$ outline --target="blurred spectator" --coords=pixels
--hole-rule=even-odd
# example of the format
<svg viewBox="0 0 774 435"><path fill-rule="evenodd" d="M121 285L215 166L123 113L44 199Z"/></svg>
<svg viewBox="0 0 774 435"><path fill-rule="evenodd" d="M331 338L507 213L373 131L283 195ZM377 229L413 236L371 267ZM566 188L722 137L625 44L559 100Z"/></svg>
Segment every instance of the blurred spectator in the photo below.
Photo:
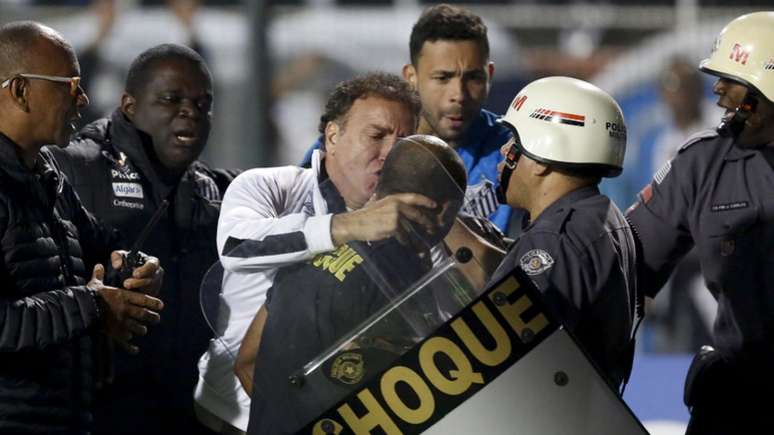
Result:
<svg viewBox="0 0 774 435"><path fill-rule="evenodd" d="M119 0L91 0L90 11L97 17L97 29L93 40L78 54L81 66L83 81L86 85L92 98L92 103L83 114L82 123L86 124L107 115L113 110L122 88L122 83L129 65L117 61L111 56L106 55L107 42L120 15L122 7ZM185 30L188 39L183 43L206 58L203 47L196 35L194 18L200 3L199 0L163 0L165 4Z"/></svg>
<svg viewBox="0 0 774 435"><path fill-rule="evenodd" d="M658 108L647 128L639 137L631 138L640 144L636 149L638 166L626 168L633 188L637 190L649 182L654 173L665 163L674 156L688 137L699 131L714 127L717 122L717 114L712 112L704 101L704 81L697 70L696 65L685 58L677 56L672 59L661 73L658 82L659 95L663 104Z"/></svg>
<svg viewBox="0 0 774 435"><path fill-rule="evenodd" d="M694 63L681 56L674 56L659 76L658 85L659 95L662 102L650 127L630 139L638 144L634 148L636 165L629 165L624 173L633 188L638 189L646 185L658 170L675 155L685 141L695 133L713 127L717 119L704 103L704 82ZM662 291L668 296L648 304L648 312L643 329L644 333L642 342L645 350L659 352L695 352L701 345L711 341L710 334L715 312L716 303L706 288L701 278L699 264L695 255L692 251L676 269ZM633 198L636 192L630 192L629 198Z"/></svg>

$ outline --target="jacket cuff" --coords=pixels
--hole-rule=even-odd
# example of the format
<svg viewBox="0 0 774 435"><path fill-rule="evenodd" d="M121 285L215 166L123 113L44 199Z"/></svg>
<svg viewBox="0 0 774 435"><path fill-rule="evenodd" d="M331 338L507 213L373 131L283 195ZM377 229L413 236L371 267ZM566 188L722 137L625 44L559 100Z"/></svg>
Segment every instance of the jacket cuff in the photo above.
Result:
<svg viewBox="0 0 774 435"><path fill-rule="evenodd" d="M103 314L97 291L86 286L71 287L71 289L76 295L79 305L80 306L85 327L88 328L95 326Z"/></svg>
<svg viewBox="0 0 774 435"><path fill-rule="evenodd" d="M309 217L306 221L303 230L308 248L310 253L314 255L323 252L327 252L333 250L334 246L331 235L331 227L332 213L326 215Z"/></svg>

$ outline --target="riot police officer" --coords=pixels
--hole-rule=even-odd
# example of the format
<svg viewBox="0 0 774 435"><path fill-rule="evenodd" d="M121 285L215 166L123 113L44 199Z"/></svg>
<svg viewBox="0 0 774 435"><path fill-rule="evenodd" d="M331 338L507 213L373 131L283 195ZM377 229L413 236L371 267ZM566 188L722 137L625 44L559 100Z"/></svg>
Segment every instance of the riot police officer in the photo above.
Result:
<svg viewBox="0 0 774 435"><path fill-rule="evenodd" d="M708 58L700 63L700 71L719 77L713 89L726 113L717 129L697 134L683 146L677 156L656 173L651 183L645 187L627 215L642 244L640 286L651 296L655 296L680 258L695 245L698 249L706 285L718 301L718 310L713 332L715 348L704 347L695 359L686 382L685 401L692 411L688 434L722 433L773 433L774 421L765 422L761 401L753 398L757 391L768 395L774 385L769 376L774 360L774 188L774 12L759 12L742 16L732 21L721 31Z"/></svg>
<svg viewBox="0 0 774 435"><path fill-rule="evenodd" d="M515 266L521 267L544 295L556 313L580 342L615 388L627 379L631 369L633 335L639 310L635 281L635 246L632 232L619 209L596 187L603 177L615 177L622 171L626 142L626 131L621 110L612 97L589 83L566 77L549 77L530 83L514 99L502 121L512 132L512 140L501 149L506 158L500 169L501 201L529 211L530 223L512 247L493 277L496 281Z"/></svg>

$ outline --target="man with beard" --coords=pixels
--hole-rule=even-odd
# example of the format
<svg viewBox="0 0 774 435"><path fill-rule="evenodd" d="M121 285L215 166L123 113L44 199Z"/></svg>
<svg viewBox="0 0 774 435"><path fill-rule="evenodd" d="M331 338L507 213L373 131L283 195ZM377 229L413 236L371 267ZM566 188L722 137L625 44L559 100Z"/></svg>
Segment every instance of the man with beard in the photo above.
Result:
<svg viewBox="0 0 774 435"><path fill-rule="evenodd" d="M194 417L192 394L197 377L196 363L212 335L201 313L198 289L204 273L217 259L215 236L221 198L230 179L227 173L212 170L197 159L207 143L213 102L212 78L204 60L193 50L179 45L163 44L144 51L131 64L120 106L112 115L85 126L66 149L52 151L87 208L110 227L117 229L126 243L131 245L165 199L170 204L143 247L158 256L166 266L166 279L160 293L167 306L165 319L156 333L143 342L144 352L137 356L115 355L115 377L100 392L95 414L95 434L143 433L207 433Z"/></svg>
<svg viewBox="0 0 774 435"><path fill-rule="evenodd" d="M498 150L509 138L508 130L497 123L498 115L481 108L489 93L494 67L489 58L489 44L486 26L480 18L464 8L442 4L427 8L412 29L409 45L411 63L403 66L403 76L419 94L422 107L417 133L434 135L442 139L456 150L465 164L469 185L463 212L482 218L489 218L501 231L517 234L521 228L513 228L508 224L513 220L515 226L520 227L522 212L516 211L512 219L512 209L507 205L497 205L495 191L497 180L497 164L503 159ZM311 150L301 163L308 168ZM321 147L320 140L312 149Z"/></svg>
<svg viewBox="0 0 774 435"><path fill-rule="evenodd" d="M147 333L146 324L158 322L162 301L145 294L103 285L104 269L101 263L112 259L113 267L121 267L121 254L109 251L115 240L83 207L72 187L57 167L49 152L40 148L46 144L67 145L81 108L88 104L88 97L80 86L79 65L71 46L54 30L33 22L13 22L0 27L0 194L0 290L0 424L0 432L11 434L86 434L90 432L93 384L96 370L92 343L97 331L134 354L140 349L129 340ZM133 270L131 277L118 284L141 292L156 293L160 287L162 274L156 258L150 258L144 265Z"/></svg>
<svg viewBox="0 0 774 435"><path fill-rule="evenodd" d="M281 268L268 295L265 327L254 321L247 337L260 337L256 360L255 344L244 341L238 364L255 365L249 434L274 435L294 433L357 386L334 380L302 389L290 382L292 375L419 279L432 265L426 250L441 242L451 227L463 201L466 178L463 162L453 149L435 136L413 135L398 141L388 155L375 191L374 201L392 194L416 193L432 199L438 206L428 214L437 224L435 231L428 233L420 228L408 236L413 242L404 244L392 238L370 243L351 241L331 253L322 253L310 260ZM382 343L382 348L417 342L442 323L438 307L426 292L401 305L400 311L408 318L390 318L389 328L382 321L375 339ZM350 349L349 356L358 355L371 373L378 373L386 358L364 344L360 350Z"/></svg>
<svg viewBox="0 0 774 435"><path fill-rule="evenodd" d="M718 310L713 332L715 348L704 346L694 360L687 377L684 398L692 413L687 434L773 433L774 427L767 401L758 398L774 387L769 374L774 363L774 198L774 23L774 12L758 12L738 17L721 31L708 58L701 62L699 70L718 77L714 87L719 106L727 111L717 129L700 133L689 139L674 158L663 166L643 190L627 215L642 244L640 285L648 295L655 296L668 278L678 261L693 247L697 249L706 285L718 302Z"/></svg>

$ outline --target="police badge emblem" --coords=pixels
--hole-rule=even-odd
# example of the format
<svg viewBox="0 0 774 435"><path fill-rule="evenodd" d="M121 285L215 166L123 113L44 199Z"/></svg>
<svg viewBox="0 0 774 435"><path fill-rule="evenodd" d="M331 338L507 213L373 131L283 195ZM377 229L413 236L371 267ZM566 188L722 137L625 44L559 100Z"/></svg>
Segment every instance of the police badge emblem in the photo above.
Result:
<svg viewBox="0 0 774 435"><path fill-rule="evenodd" d="M533 249L523 255L520 260L520 266L527 275L537 275L551 268L554 263L554 259L545 250L539 249Z"/></svg>
<svg viewBox="0 0 774 435"><path fill-rule="evenodd" d="M342 383L349 385L353 385L359 383L363 378L365 370L363 357L360 353L354 352L346 352L337 356L332 365L330 371L330 377Z"/></svg>

